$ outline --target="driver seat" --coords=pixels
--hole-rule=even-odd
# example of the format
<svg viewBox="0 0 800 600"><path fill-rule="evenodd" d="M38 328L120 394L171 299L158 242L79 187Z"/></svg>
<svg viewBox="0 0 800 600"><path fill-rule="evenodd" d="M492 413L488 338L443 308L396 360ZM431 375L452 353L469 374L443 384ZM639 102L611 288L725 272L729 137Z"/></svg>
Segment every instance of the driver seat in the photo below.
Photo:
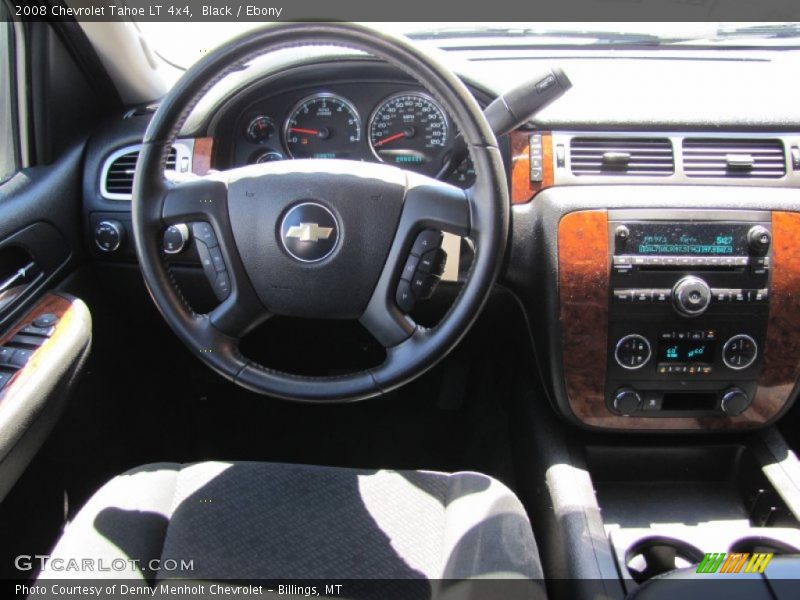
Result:
<svg viewBox="0 0 800 600"><path fill-rule="evenodd" d="M116 477L96 492L65 530L39 578L101 578L136 579L151 586L168 579L216 580L365 579L410 579L427 580L483 578L543 579L530 522L520 501L505 485L488 476L472 472L444 473L425 471L367 470L253 462L204 462L192 464L161 463L142 466ZM80 570L65 569L66 564L81 565ZM118 571L123 560L128 567Z"/></svg>

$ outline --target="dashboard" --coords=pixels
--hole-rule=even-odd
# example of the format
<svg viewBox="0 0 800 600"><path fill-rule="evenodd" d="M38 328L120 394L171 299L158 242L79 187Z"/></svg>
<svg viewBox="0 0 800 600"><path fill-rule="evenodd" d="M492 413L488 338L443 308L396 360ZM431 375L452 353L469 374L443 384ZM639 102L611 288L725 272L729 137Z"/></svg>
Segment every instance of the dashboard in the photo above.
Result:
<svg viewBox="0 0 800 600"><path fill-rule="evenodd" d="M677 79L689 70L712 79L731 65L701 54L691 62L684 56L653 65L649 60L578 60L563 65L575 88L527 125L498 140L507 169L512 206L510 242L501 281L526 307L540 371L555 409L578 426L604 430L679 431L757 428L775 421L793 402L800 373L800 336L785 333L800 330L800 250L795 243L800 227L800 116L782 109L785 96L761 97L761 112L755 115L747 101L721 102L734 96L728 76L702 89L703 102L674 99ZM452 158L459 130L439 103L400 71L361 57L323 57L282 68L272 67L220 86L219 96L193 113L175 144L167 168L200 174L262 162L320 157L386 163L468 187L475 176L469 161L454 166ZM150 119L145 112L113 122L90 141L84 181L86 222L91 252L104 265L134 261L128 201L136 148ZM167 257L182 288L202 305L215 303L191 245ZM509 77L540 70L539 58L477 62L486 73L504 73ZM506 85L464 77L478 103L485 108ZM122 231L109 253L96 240L102 222L116 223ZM770 67L757 67L755 59L735 66L764 78L789 57L781 54ZM625 93L604 93L611 73L626 71ZM119 177L128 187L128 194L115 192ZM651 81L646 90L636 82Z"/></svg>
<svg viewBox="0 0 800 600"><path fill-rule="evenodd" d="M441 105L420 87L401 81L384 81L367 79L341 83L322 82L312 86L294 86L271 93L268 87L244 98L225 110L213 130L214 143L218 149L215 162L220 167L229 168L258 163L292 159L331 158L384 163L445 180L462 187L468 187L474 183L474 171L468 158L455 165L452 159L458 129Z"/></svg>

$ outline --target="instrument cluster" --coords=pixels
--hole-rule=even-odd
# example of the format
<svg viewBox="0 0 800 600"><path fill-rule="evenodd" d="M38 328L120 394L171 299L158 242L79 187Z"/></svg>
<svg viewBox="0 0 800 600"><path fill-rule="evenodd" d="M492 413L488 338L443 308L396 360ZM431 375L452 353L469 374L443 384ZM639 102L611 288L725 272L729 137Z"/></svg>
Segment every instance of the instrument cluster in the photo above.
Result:
<svg viewBox="0 0 800 600"><path fill-rule="evenodd" d="M329 158L381 162L441 179L468 188L474 181L474 171L469 158L458 165L452 164L454 141L458 133L455 125L441 105L425 91L411 87L372 82L332 85L320 90L294 90L258 100L243 110L233 128L230 166L294 159Z"/></svg>

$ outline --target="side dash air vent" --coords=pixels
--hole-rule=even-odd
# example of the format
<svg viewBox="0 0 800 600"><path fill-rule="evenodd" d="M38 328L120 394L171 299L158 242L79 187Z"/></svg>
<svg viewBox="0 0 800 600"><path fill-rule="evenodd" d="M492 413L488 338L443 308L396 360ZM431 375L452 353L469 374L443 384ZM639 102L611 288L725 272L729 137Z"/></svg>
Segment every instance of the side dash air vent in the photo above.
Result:
<svg viewBox="0 0 800 600"><path fill-rule="evenodd" d="M688 138L683 141L683 168L687 177L706 178L714 177L721 178L782 178L786 173L786 160L783 142L778 139L727 139L705 138Z"/></svg>
<svg viewBox="0 0 800 600"><path fill-rule="evenodd" d="M668 176L674 173L674 159L671 141L666 138L624 138L576 137L570 141L570 159L572 173L576 175L611 176Z"/></svg>
<svg viewBox="0 0 800 600"><path fill-rule="evenodd" d="M106 162L102 182L102 191L104 196L113 199L130 199L132 192L133 180L140 149L136 148L111 156ZM174 146L167 157L166 166L166 171L175 171L177 167L177 151Z"/></svg>

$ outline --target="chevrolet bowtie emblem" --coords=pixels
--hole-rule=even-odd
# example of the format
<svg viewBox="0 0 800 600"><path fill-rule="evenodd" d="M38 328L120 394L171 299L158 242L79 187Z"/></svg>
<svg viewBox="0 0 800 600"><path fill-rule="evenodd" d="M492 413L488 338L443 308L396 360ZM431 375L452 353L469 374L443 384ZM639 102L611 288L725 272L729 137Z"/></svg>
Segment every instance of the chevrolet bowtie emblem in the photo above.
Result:
<svg viewBox="0 0 800 600"><path fill-rule="evenodd" d="M333 232L333 228L327 227L321 227L316 223L300 223L300 225L290 226L285 235L288 238L295 238L301 241L317 242L320 240L327 240Z"/></svg>

